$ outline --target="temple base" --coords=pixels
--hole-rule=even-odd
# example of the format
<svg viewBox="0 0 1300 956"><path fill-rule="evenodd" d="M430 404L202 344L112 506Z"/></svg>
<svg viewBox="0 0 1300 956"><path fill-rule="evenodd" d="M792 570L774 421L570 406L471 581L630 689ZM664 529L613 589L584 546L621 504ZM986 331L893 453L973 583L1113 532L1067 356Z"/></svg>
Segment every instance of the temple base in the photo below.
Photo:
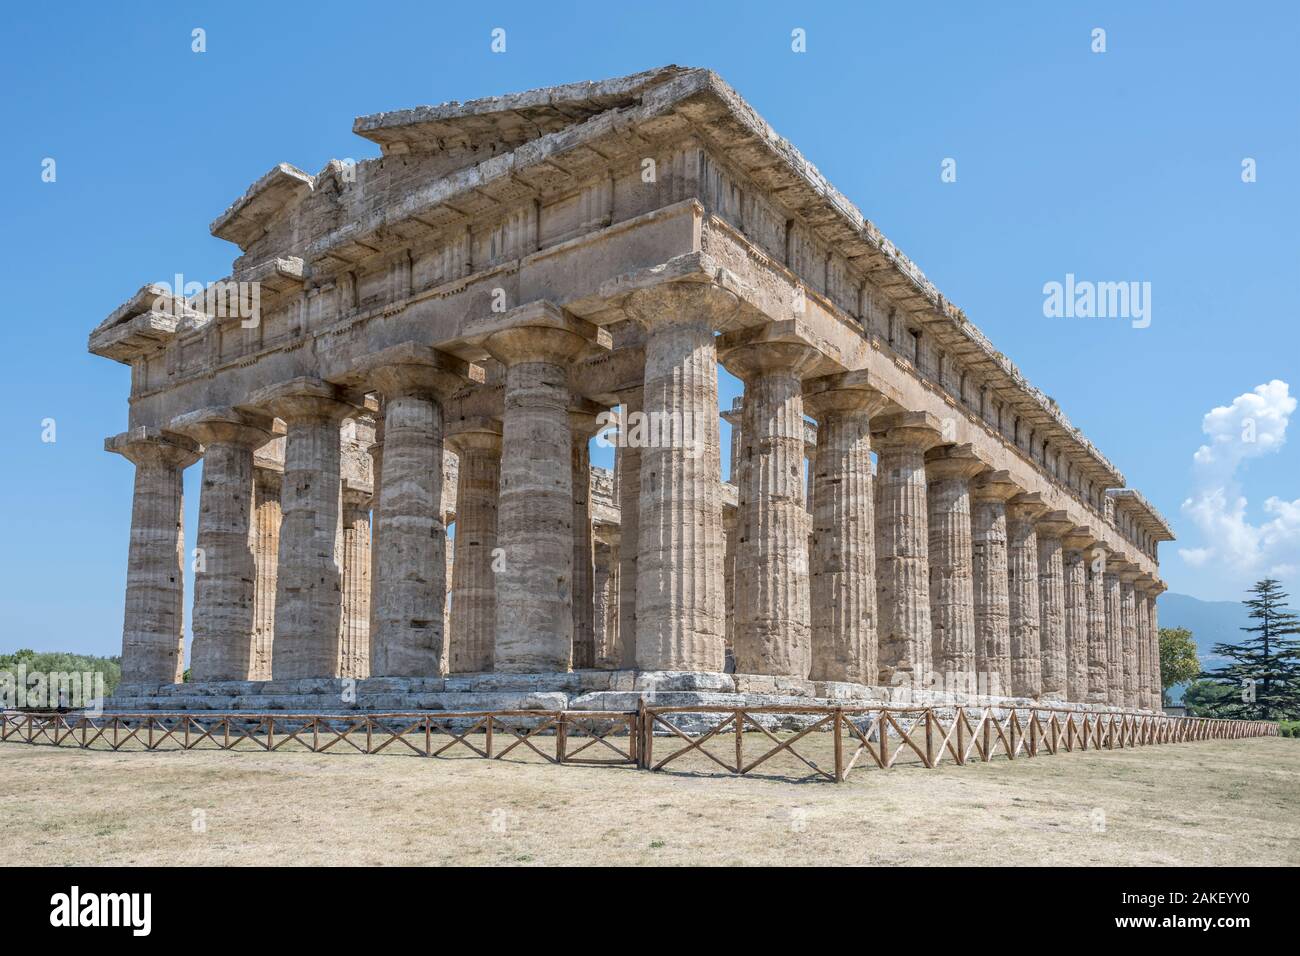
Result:
<svg viewBox="0 0 1300 956"><path fill-rule="evenodd" d="M1026 699L999 696L803 680L798 678L701 672L583 670L563 673L483 673L424 678L376 677L357 680L337 678L120 685L103 706L106 713L181 712L185 711L316 714L380 712L542 710L633 711L643 702L649 707L758 707L839 706L847 710L872 707L991 707L1001 710L1051 707L1096 713L1135 712L1107 705Z"/></svg>

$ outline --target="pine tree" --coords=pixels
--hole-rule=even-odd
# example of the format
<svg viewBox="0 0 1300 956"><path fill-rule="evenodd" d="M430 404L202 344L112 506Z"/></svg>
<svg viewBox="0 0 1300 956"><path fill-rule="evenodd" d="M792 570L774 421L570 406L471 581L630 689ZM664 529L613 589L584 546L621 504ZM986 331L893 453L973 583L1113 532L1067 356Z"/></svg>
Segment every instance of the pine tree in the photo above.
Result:
<svg viewBox="0 0 1300 956"><path fill-rule="evenodd" d="M1210 680L1239 689L1239 693L1226 698L1215 707L1218 716L1271 720L1300 715L1300 638L1300 617L1285 606L1288 597L1277 580L1266 578L1249 589L1253 597L1244 602L1255 625L1242 628L1249 636L1238 644L1215 644L1213 654L1230 659L1231 663L1204 674Z"/></svg>

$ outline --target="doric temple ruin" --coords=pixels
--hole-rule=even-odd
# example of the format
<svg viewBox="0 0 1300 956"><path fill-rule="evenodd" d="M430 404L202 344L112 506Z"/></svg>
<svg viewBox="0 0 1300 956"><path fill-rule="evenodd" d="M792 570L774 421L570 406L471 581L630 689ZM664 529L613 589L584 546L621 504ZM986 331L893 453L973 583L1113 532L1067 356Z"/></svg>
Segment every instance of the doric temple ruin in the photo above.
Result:
<svg viewBox="0 0 1300 956"><path fill-rule="evenodd" d="M353 131L381 147L380 158L330 163L315 176L281 163L252 185L210 228L240 248L229 278L199 292L150 284L119 307L90 334L89 351L131 366L128 428L105 444L136 467L118 705L127 708L290 708L625 707L652 693L662 701L1059 701L1100 709L1159 709L1158 543L1173 539L1168 524L1107 459L891 242L712 71L669 67L627 77L359 117ZM182 472L202 463L198 529L188 541L182 530ZM183 662L184 570L193 561L192 659ZM743 400L719 408L719 364L744 382ZM616 444L613 473L591 467L589 447L594 437ZM731 422L729 481L723 482L721 420Z"/></svg>

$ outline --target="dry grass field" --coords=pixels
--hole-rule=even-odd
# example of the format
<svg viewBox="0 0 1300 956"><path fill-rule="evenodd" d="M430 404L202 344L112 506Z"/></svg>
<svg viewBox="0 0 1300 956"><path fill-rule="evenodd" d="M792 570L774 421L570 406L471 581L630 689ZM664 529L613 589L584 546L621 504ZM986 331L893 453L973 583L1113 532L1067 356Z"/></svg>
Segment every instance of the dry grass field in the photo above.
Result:
<svg viewBox="0 0 1300 956"><path fill-rule="evenodd" d="M322 864L544 865L549 864L1150 864L1155 865L1300 864L1300 740L1265 738L1070 754L926 770L915 765L854 772L845 784L783 778L707 775L705 760L682 761L675 772L648 773L625 767L552 766L534 757L498 761L294 752L108 752L0 743L0 837L11 850L7 861L26 864L161 864L165 865Z"/></svg>

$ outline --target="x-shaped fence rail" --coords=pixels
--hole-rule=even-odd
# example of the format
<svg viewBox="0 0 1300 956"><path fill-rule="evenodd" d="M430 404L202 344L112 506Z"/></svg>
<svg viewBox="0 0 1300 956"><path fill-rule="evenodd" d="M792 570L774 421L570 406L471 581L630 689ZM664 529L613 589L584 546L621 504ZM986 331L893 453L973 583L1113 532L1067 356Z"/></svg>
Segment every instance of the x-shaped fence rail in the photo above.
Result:
<svg viewBox="0 0 1300 956"><path fill-rule="evenodd" d="M463 756L493 759L535 756L554 764L629 765L657 772L680 760L673 769L749 774L761 767L787 777L791 768L806 777L841 782L858 767L890 768L901 762L933 769L948 758L955 765L1092 750L1111 750L1172 743L1278 735L1278 724L1270 722L1085 711L1065 708L760 706L739 708L713 706L661 707L643 705L636 711L506 711L330 714L163 712L95 715L7 711L0 715L0 740L88 749L309 751L378 754L386 750L423 757Z"/></svg>

